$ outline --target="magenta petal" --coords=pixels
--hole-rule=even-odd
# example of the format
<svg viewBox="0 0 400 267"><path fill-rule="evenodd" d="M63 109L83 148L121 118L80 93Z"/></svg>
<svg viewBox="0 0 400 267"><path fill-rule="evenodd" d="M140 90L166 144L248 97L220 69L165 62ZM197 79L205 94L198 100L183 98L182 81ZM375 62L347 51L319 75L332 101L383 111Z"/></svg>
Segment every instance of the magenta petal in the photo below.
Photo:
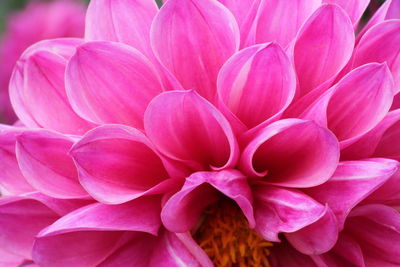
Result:
<svg viewBox="0 0 400 267"><path fill-rule="evenodd" d="M298 76L301 96L315 88L331 78L335 77L346 64L350 58L353 51L354 43L354 35L352 23L347 15L342 9L335 5L327 5L321 7L305 22L300 31L295 42L294 49L294 62Z"/></svg>
<svg viewBox="0 0 400 267"><path fill-rule="evenodd" d="M218 78L218 91L219 99L229 110L236 117L249 128L262 124L266 124L272 120L277 119L282 112L291 102L295 94L296 86L296 77L291 62L280 46L272 43L270 43L251 47L240 51L228 60L221 69ZM253 108L257 105L257 109Z"/></svg>
<svg viewBox="0 0 400 267"><path fill-rule="evenodd" d="M394 90L396 93L400 92L400 57L398 56L400 52L399 41L400 43L400 20L390 20L377 25L370 29L361 39L355 51L354 60L354 66L359 66L371 62L377 62L381 63L386 62L393 75L395 86Z"/></svg>
<svg viewBox="0 0 400 267"><path fill-rule="evenodd" d="M300 28L306 20L321 4L321 0L296 0L288 1L263 0L261 1L253 1L252 9L249 13L241 30L241 47L273 41L285 47L294 39Z"/></svg>
<svg viewBox="0 0 400 267"><path fill-rule="evenodd" d="M327 206L322 216L315 222L295 232L291 233L285 233L285 236L290 243L299 251L305 254L311 255L320 254L329 251L334 246L337 241L338 237L338 228L336 218L332 210Z"/></svg>
<svg viewBox="0 0 400 267"><path fill-rule="evenodd" d="M350 18L355 28L357 28L358 23L361 17L368 6L370 2L370 0L323 0L324 3L336 4L343 8L346 11Z"/></svg>
<svg viewBox="0 0 400 267"><path fill-rule="evenodd" d="M389 125L389 123L393 124L387 129L385 131L375 148L373 155L379 157L385 157L400 160L400 146L398 141L400 136L400 109L389 113L388 117L386 121Z"/></svg>
<svg viewBox="0 0 400 267"><path fill-rule="evenodd" d="M380 203L395 207L396 206L400 203L400 169L398 169L385 183L370 195L368 197L364 202L365 203Z"/></svg>
<svg viewBox="0 0 400 267"><path fill-rule="evenodd" d="M17 137L17 143L16 147L18 163L23 174L29 183L39 191L50 196L58 198L74 198L87 196L86 192L79 183L76 168L71 158L68 154L74 140L64 135L43 130L41 131L26 131Z"/></svg>
<svg viewBox="0 0 400 267"><path fill-rule="evenodd" d="M86 24L85 39L91 41L112 41L124 43L134 47L146 55L152 55L150 44L150 29L151 23L158 10L155 1L141 0L92 0L89 5L86 18Z"/></svg>
<svg viewBox="0 0 400 267"><path fill-rule="evenodd" d="M22 174L18 165L16 158L15 149L16 137L23 132L23 128L12 127L10 126L0 125L0 169L2 170L0 173L0 184L2 192L4 189L11 194L18 194L30 192L35 191ZM1 193L4 195L5 191Z"/></svg>
<svg viewBox="0 0 400 267"><path fill-rule="evenodd" d="M246 19L252 9L252 8L257 1L251 0L217 0L221 3L231 11L235 18L240 29L241 25L242 26Z"/></svg>
<svg viewBox="0 0 400 267"><path fill-rule="evenodd" d="M119 123L129 125L141 129L143 128L143 114L148 104L152 98L163 91L162 85L154 67L145 57L136 50L126 45L109 42L89 42L77 48L77 52L71 59L68 64L66 71L66 85L68 97L74 110L81 116L90 121L101 124L108 123Z"/></svg>
<svg viewBox="0 0 400 267"><path fill-rule="evenodd" d="M110 204L116 204L125 202L146 194L153 193L161 193L170 188L170 183L159 184L163 181L168 178L168 174L159 155L155 150L145 135L136 129L120 125L108 125L101 126L89 132L78 142L73 146L70 152L77 166L79 174L79 180L88 192L92 196L99 201Z"/></svg>
<svg viewBox="0 0 400 267"><path fill-rule="evenodd" d="M147 136L163 154L175 160L183 162L197 170L206 170L210 168L217 169L227 168L235 165L238 155L238 146L232 130L228 122L220 112L206 100L193 91L174 91L164 93L154 99L146 110L144 123Z"/></svg>
<svg viewBox="0 0 400 267"><path fill-rule="evenodd" d="M319 185L330 178L337 166L339 157L339 149L337 140L333 134L324 128L320 127L313 122L296 119L287 119L278 121L261 130L248 145L244 148L240 164L242 170L247 174L251 176L265 176L264 180L272 184L280 185L290 187L307 187Z"/></svg>
<svg viewBox="0 0 400 267"><path fill-rule="evenodd" d="M306 193L322 204L327 204L332 209L336 216L340 227L343 228L345 220L351 209L364 199L389 179L397 169L398 164L395 160L381 159L375 159L377 160L361 161L349 161L341 162L331 179L319 186L306 189Z"/></svg>
<svg viewBox="0 0 400 267"><path fill-rule="evenodd" d="M151 41L154 52L161 61L181 83L185 89L194 89L210 101L214 101L216 90L216 80L218 72L223 63L238 49L239 43L239 32L237 24L232 14L221 4L216 1L210 0L197 1L193 0L172 0L166 2L154 19L151 30Z"/></svg>
<svg viewBox="0 0 400 267"><path fill-rule="evenodd" d="M0 267L5 267L16 266L14 267L20 266L24 261L24 257L14 254L0 248Z"/></svg>
<svg viewBox="0 0 400 267"><path fill-rule="evenodd" d="M77 134L84 132L92 126L89 123L78 116L72 109L67 98L64 85L64 74L67 62L65 57L57 53L57 49L61 49L65 46L57 47L58 43L51 43L44 47L30 48L21 58L18 62L10 82L10 92L11 100L18 116L25 125L35 127L39 126L61 132ZM73 52L78 43L73 42L67 51Z"/></svg>
<svg viewBox="0 0 400 267"><path fill-rule="evenodd" d="M373 128L382 120L389 110L393 99L393 81L388 67L384 64L371 63L362 66L354 70L347 75L332 88L313 103L300 117L313 120L319 124L329 128L337 137L341 143L342 149L358 140L359 138Z"/></svg>
<svg viewBox="0 0 400 267"><path fill-rule="evenodd" d="M98 203L81 208L63 217L41 232L36 240L33 252L33 259L41 266L58 266L62 267L73 266L95 266L100 263L113 252L133 237L148 233L153 235L157 234L161 222L159 218L160 206L160 201L156 198L149 198L136 200L120 205L106 205Z"/></svg>
<svg viewBox="0 0 400 267"><path fill-rule="evenodd" d="M363 250L366 260L366 266L397 266L400 265L400 215L398 211L387 206L381 205L366 205L354 209L350 214L346 224L346 231L356 238ZM377 263L369 265L367 261L373 261Z"/></svg>
<svg viewBox="0 0 400 267"><path fill-rule="evenodd" d="M287 241L283 241L283 242L275 244L271 249L271 254L269 258L271 262L271 266L276 267L306 267L304 266L311 267L318 267L309 256L301 253L292 247ZM328 267L322 265L320 267ZM334 267L339 267L338 265ZM345 266L340 266L343 267Z"/></svg>
<svg viewBox="0 0 400 267"><path fill-rule="evenodd" d="M185 232L191 230L196 224L201 214L205 207L215 202L218 198L217 190L229 198L235 201L242 210L247 219L251 228L255 225L253 213L251 192L246 180L246 177L236 170L226 170L218 172L197 172L187 178L185 183L181 190L171 197L166 203L161 214L162 220L167 229L174 232Z"/></svg>
<svg viewBox="0 0 400 267"><path fill-rule="evenodd" d="M326 209L324 206L303 193L296 190L282 188L264 184L257 184L253 186L253 190L255 202L255 209L256 229L266 240L279 241L278 233L288 233L297 231L313 223L319 219L324 215Z"/></svg>

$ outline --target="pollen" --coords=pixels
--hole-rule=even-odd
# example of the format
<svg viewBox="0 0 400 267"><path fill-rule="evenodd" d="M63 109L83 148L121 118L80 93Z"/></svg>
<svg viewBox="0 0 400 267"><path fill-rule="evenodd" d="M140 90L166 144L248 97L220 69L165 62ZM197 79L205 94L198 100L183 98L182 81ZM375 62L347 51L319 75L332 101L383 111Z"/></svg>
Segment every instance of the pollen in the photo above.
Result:
<svg viewBox="0 0 400 267"><path fill-rule="evenodd" d="M226 200L222 200L207 209L203 216L203 220L194 234L194 238L200 246L206 253L217 267L245 267L249 266L260 267L270 267L268 257L270 253L269 249L273 244L265 240L257 234L254 230L249 228L248 223L238 206L234 203Z"/></svg>

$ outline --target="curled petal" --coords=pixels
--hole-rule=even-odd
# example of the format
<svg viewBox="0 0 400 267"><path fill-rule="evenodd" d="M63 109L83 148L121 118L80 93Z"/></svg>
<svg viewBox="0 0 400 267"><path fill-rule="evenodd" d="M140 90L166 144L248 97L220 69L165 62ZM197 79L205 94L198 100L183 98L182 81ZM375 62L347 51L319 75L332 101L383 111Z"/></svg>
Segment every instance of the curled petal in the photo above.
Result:
<svg viewBox="0 0 400 267"><path fill-rule="evenodd" d="M303 193L296 190L282 188L264 184L257 184L253 186L255 206L255 211L256 229L266 240L279 241L278 233L289 233L297 231L315 222L323 216L326 208L324 206Z"/></svg>
<svg viewBox="0 0 400 267"><path fill-rule="evenodd" d="M336 4L343 8L346 11L350 18L355 28L357 28L358 23L361 17L368 6L370 0L323 0L324 3Z"/></svg>
<svg viewBox="0 0 400 267"><path fill-rule="evenodd" d="M193 0L172 0L165 3L155 18L151 30L151 41L154 52L164 66L165 65L178 80L185 89L194 89L210 101L214 101L216 90L216 81L218 72L223 63L238 49L239 43L239 32L237 24L232 14L221 4L216 1L210 0L197 1Z"/></svg>
<svg viewBox="0 0 400 267"><path fill-rule="evenodd" d="M152 98L163 91L160 80L152 64L141 54L136 50L128 46L121 44L109 42L89 42L78 47L76 52L69 62L66 71L66 85L68 97L74 110L81 116L90 121L101 124L108 123L119 123L129 125L141 129L143 128L143 114L148 104Z"/></svg>
<svg viewBox="0 0 400 267"><path fill-rule="evenodd" d="M43 193L56 198L75 198L87 196L86 192L79 183L76 168L71 158L68 154L69 150L73 144L74 140L64 135L43 130L41 131L26 131L17 137L16 150L18 162L21 171L26 179L34 188Z"/></svg>
<svg viewBox="0 0 400 267"><path fill-rule="evenodd" d="M337 166L339 155L339 149L337 140L333 134L324 128L320 127L313 122L295 119L287 119L278 121L268 126L259 132L249 144L244 148L240 164L242 170L248 175L261 177L265 176L264 180L272 184L290 187L307 187L319 185L330 178Z"/></svg>
<svg viewBox="0 0 400 267"><path fill-rule="evenodd" d="M35 191L22 174L18 165L16 157L15 148L16 140L17 136L21 134L24 129L10 126L0 125L0 169L2 170L0 173L0 184L2 191L3 196L5 194L4 190L11 194L19 194L31 192Z"/></svg>
<svg viewBox="0 0 400 267"><path fill-rule="evenodd" d="M25 125L32 127L42 127L55 130L60 132L78 134L87 131L92 126L88 122L78 116L72 109L67 98L64 85L64 75L67 62L66 55L62 55L58 54L58 50L63 50L66 44L52 43L44 43L36 47L30 48L21 58L17 63L10 81L10 93L11 101L18 116ZM73 53L76 47L81 42L72 42L67 49L61 53Z"/></svg>
<svg viewBox="0 0 400 267"><path fill-rule="evenodd" d="M145 130L147 135L161 153L173 159L187 164L197 170L206 170L210 168L217 169L227 168L232 166L236 163L238 155L238 146L232 130L228 122L218 110L203 98L193 91L174 91L164 93L154 99L150 104L145 114Z"/></svg>
<svg viewBox="0 0 400 267"><path fill-rule="evenodd" d="M335 5L326 4L315 11L302 27L296 39L294 46L294 62L299 81L300 92L300 96L304 95L308 92L330 79L335 77L346 64L352 55L354 44L354 35L352 23L344 10Z"/></svg>
<svg viewBox="0 0 400 267"><path fill-rule="evenodd" d="M382 63L386 62L393 75L395 86L394 91L396 93L400 92L400 45L399 47L400 39L400 20L391 20L379 24L370 29L361 39L355 51L354 58L354 66L356 67L371 62L375 62Z"/></svg>
<svg viewBox="0 0 400 267"><path fill-rule="evenodd" d="M235 170L226 170L219 172L196 172L187 179L182 189L170 198L166 203L161 214L162 220L167 229L174 232L185 232L191 230L196 224L204 208L218 200L218 191L235 201L242 210L248 221L251 228L255 225L253 214L251 191L244 176L239 172Z"/></svg>
<svg viewBox="0 0 400 267"><path fill-rule="evenodd" d="M249 128L255 127L260 124L264 125L277 118L290 103L295 95L296 85L296 78L291 62L280 46L269 42L268 44L258 45L242 50L236 54L223 65L218 77L218 91L219 99L228 110L245 125Z"/></svg>
<svg viewBox="0 0 400 267"><path fill-rule="evenodd" d="M340 227L343 228L344 223L347 216L353 207L354 207L388 180L398 168L398 164L395 160L381 159L375 159L377 160L361 161L349 161L341 162L332 177L325 183L316 187L306 189L306 193L322 204L327 204L332 209L336 216Z"/></svg>
<svg viewBox="0 0 400 267"><path fill-rule="evenodd" d="M125 43L137 49L145 55L152 55L150 44L150 29L151 23L158 10L155 1L139 0L92 0L89 5L86 17L86 24L85 39L91 41L111 41Z"/></svg>
<svg viewBox="0 0 400 267"><path fill-rule="evenodd" d="M306 119L310 119L315 121L319 124L330 129L337 137L341 143L341 149L353 143L377 125L382 120L389 110L394 97L393 88L393 80L388 67L384 64L371 63L360 67L354 70L347 75L332 88L315 101L300 117Z"/></svg>
<svg viewBox="0 0 400 267"><path fill-rule="evenodd" d="M79 180L92 197L104 203L113 204L122 203L133 199L145 194L160 193L170 190L174 183L167 182L161 183L169 177L162 160L144 134L133 128L120 125L109 125L99 127L89 132L78 142L73 146L70 152L76 164L79 174Z"/></svg>

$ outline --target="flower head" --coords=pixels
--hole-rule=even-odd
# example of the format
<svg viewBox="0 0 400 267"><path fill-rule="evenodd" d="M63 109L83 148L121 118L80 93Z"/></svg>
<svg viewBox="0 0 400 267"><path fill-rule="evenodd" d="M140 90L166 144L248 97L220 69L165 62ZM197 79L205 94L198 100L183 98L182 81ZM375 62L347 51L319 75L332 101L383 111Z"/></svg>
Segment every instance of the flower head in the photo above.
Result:
<svg viewBox="0 0 400 267"><path fill-rule="evenodd" d="M15 67L10 86L11 101L24 127L1 126L0 147L4 160L0 164L6 171L0 179L8 195L0 205L1 222L0 241L7 241L27 210L36 210L35 223L25 222L28 226L4 253L35 262L41 266L379 266L400 265L399 186L398 182L400 118L396 100L400 90L399 49L400 24L397 1L388 1L357 36L353 33L369 1L289 1L263 1L167 0L159 11L154 2L142 0L91 0L87 14L85 39L59 39L41 42L26 50Z"/></svg>

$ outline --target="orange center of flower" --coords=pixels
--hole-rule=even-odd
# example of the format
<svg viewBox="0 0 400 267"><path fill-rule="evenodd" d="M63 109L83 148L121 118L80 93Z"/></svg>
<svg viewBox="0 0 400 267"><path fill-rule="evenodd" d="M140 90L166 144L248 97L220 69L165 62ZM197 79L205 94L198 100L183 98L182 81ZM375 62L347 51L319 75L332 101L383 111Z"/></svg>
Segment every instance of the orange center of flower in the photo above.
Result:
<svg viewBox="0 0 400 267"><path fill-rule="evenodd" d="M237 204L224 200L208 208L204 214L203 220L198 228L195 232L194 237L197 242L210 258L217 267L227 267L236 266L240 267L251 266L270 267L268 259L270 252L268 248L272 246L272 243L266 241L253 230L248 227L248 223Z"/></svg>

